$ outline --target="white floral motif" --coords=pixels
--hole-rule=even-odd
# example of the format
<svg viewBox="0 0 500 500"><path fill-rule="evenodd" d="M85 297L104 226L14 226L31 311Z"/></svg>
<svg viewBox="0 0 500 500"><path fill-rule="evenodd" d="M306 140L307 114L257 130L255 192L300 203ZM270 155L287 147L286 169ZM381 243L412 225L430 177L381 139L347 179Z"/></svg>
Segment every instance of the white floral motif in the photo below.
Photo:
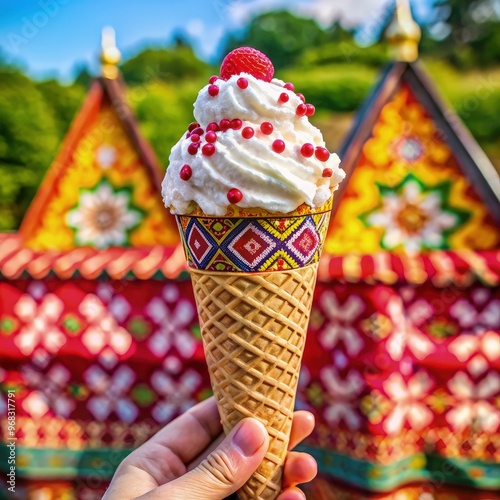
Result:
<svg viewBox="0 0 500 500"><path fill-rule="evenodd" d="M66 393L67 385L71 378L70 372L62 364L54 364L46 373L34 369L29 365L24 366L21 371L27 383L30 386L30 390L37 389L39 395L44 401L46 406L54 411L55 415L68 418L75 407L75 403Z"/></svg>
<svg viewBox="0 0 500 500"><path fill-rule="evenodd" d="M110 367L114 366L117 361L116 355L123 355L129 348L132 342L132 338L128 331L118 325L115 319L97 296L88 293L78 308L89 324L81 338L82 342L89 351L93 354L99 355L100 360Z"/></svg>
<svg viewBox="0 0 500 500"><path fill-rule="evenodd" d="M142 217L140 212L129 207L129 194L124 191L115 191L107 182L103 182L94 192L86 190L81 192L77 207L67 213L66 221L68 225L76 230L76 239L78 243L92 245L98 248L106 248L112 245L123 245L127 239L127 232L138 224Z"/></svg>
<svg viewBox="0 0 500 500"><path fill-rule="evenodd" d="M193 397L194 392L199 386L202 380L202 376L194 370L188 369L176 380L168 374L163 371L158 371L154 372L151 378L151 385L159 395L163 397L155 406L152 410L152 415L158 423L164 423L169 421L177 414L184 412L197 402Z"/></svg>
<svg viewBox="0 0 500 500"><path fill-rule="evenodd" d="M390 318L393 326L393 332L387 340L386 348L392 359L399 361L402 357L404 352L405 346L420 360L428 356L435 348L433 344L427 337L427 336L416 329L412 326L411 322L406 319L401 301L397 297L392 297L389 301L387 308L388 317Z"/></svg>
<svg viewBox="0 0 500 500"><path fill-rule="evenodd" d="M389 397L395 404L393 408L384 420L383 429L390 435L394 435L400 433L406 421L410 424L412 428L418 430L423 428L431 423L433 419L433 414L429 408L422 402L423 398L428 395L434 384L432 380L426 373L421 371L417 373L412 377L406 383L400 373L394 373L387 378L383 385L385 391Z"/></svg>
<svg viewBox="0 0 500 500"><path fill-rule="evenodd" d="M329 366L322 369L320 377L330 398L330 402L326 406L324 413L325 419L332 425L337 425L343 420L352 431L360 428L362 421L360 415L356 412L357 404L357 399L364 387L364 383L360 374L356 371L350 370L343 381L334 367Z"/></svg>
<svg viewBox="0 0 500 500"><path fill-rule="evenodd" d="M500 392L500 378L497 373L491 372L476 385L470 379L465 372L459 371L448 383L448 387L453 396L459 401L446 413L446 419L455 431L460 432L470 426L488 433L495 433L500 423L500 411L485 399L495 397Z"/></svg>
<svg viewBox="0 0 500 500"><path fill-rule="evenodd" d="M364 344L362 339L353 325L360 316L364 309L364 304L361 298L355 295L350 295L346 301L341 305L334 292L328 291L322 294L321 299L321 305L328 322L320 336L320 343L327 349L332 349L342 340L345 345L347 353L352 357L358 355Z"/></svg>
<svg viewBox="0 0 500 500"><path fill-rule="evenodd" d="M495 299L490 301L480 312L480 309L489 298L490 292L484 289L476 289L471 295L472 303L465 299L461 299L454 303L450 308L450 315L458 321L460 327L464 329L464 333L478 333L491 329L495 330L500 328L500 300Z"/></svg>
<svg viewBox="0 0 500 500"><path fill-rule="evenodd" d="M63 312L64 306L61 300L54 294L49 293L45 295L39 305L30 295L22 295L14 307L14 311L21 321L26 323L13 341L25 356L31 355L35 348L40 345L48 352L52 354L56 353L62 347L66 341L65 336L57 326L57 322Z"/></svg>
<svg viewBox="0 0 500 500"><path fill-rule="evenodd" d="M171 284L166 286L163 290L162 297L154 297L145 308L145 312L154 322L158 327L148 341L148 345L151 351L158 357L163 357L174 346L184 358L189 358L193 355L196 348L196 340L190 331L190 327L196 312L190 300L185 298L181 298L178 289L176 285Z"/></svg>
<svg viewBox="0 0 500 500"><path fill-rule="evenodd" d="M382 206L367 217L367 221L370 225L386 229L382 241L384 246L390 250L402 244L408 252L417 252L425 246L439 249L444 243L443 232L454 227L458 223L457 215L442 209L442 199L438 190L425 193L419 183L409 180L402 188L400 193L394 193L385 195L382 200Z"/></svg>
<svg viewBox="0 0 500 500"><path fill-rule="evenodd" d="M106 420L111 412L115 412L122 421L129 423L135 422L139 410L127 395L135 380L136 376L132 369L125 365L119 366L111 377L98 366L94 366L88 368L84 374L84 378L90 390L97 394L88 400L87 407L97 420L102 421Z"/></svg>
<svg viewBox="0 0 500 500"><path fill-rule="evenodd" d="M500 358L500 338L498 333L490 330L482 334L477 335L465 334L460 335L449 344L448 349L459 361L464 362L470 360L467 366L470 372L477 376L483 373L487 369L490 364L487 360L492 362Z"/></svg>

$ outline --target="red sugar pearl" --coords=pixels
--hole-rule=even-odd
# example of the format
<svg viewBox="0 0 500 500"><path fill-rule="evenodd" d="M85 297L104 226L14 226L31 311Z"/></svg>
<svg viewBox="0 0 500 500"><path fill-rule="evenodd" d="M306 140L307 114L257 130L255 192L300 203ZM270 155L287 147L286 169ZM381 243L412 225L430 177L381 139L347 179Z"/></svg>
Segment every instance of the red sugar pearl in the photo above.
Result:
<svg viewBox="0 0 500 500"><path fill-rule="evenodd" d="M230 128L234 130L239 130L242 126L242 120L236 118L236 119L231 120L230 124Z"/></svg>
<svg viewBox="0 0 500 500"><path fill-rule="evenodd" d="M204 130L200 127L195 128L192 132L192 134L196 134L200 136L202 136L204 134Z"/></svg>
<svg viewBox="0 0 500 500"><path fill-rule="evenodd" d="M247 79L242 77L237 80L237 84L239 88L244 89L246 89L247 88L249 83Z"/></svg>
<svg viewBox="0 0 500 500"><path fill-rule="evenodd" d="M197 134L193 133L191 136L191 140L194 144L195 143L200 141L200 136Z"/></svg>
<svg viewBox="0 0 500 500"><path fill-rule="evenodd" d="M242 135L245 139L249 139L253 137L254 135L254 129L251 127L244 127L242 131Z"/></svg>
<svg viewBox="0 0 500 500"><path fill-rule="evenodd" d="M227 196L228 200L231 204L235 204L239 203L242 199L243 195L240 190L236 189L237 188L233 188L228 191Z"/></svg>
<svg viewBox="0 0 500 500"><path fill-rule="evenodd" d="M287 93L283 92L284 93L281 93L278 100L280 101L278 102L282 102L284 103L289 101L289 95Z"/></svg>
<svg viewBox="0 0 500 500"><path fill-rule="evenodd" d="M262 133L266 135L270 135L273 131L273 125L269 122L264 122L260 125L260 129Z"/></svg>
<svg viewBox="0 0 500 500"><path fill-rule="evenodd" d="M209 82L211 84L213 84L220 78L216 75L214 75L210 77Z"/></svg>
<svg viewBox="0 0 500 500"><path fill-rule="evenodd" d="M198 143L193 143L189 144L188 149L187 149L189 154L194 155L196 155L200 146L200 145L199 141Z"/></svg>
<svg viewBox="0 0 500 500"><path fill-rule="evenodd" d="M191 178L192 174L192 170L190 166L186 164L181 168L180 173L180 177L183 181L187 181Z"/></svg>
<svg viewBox="0 0 500 500"><path fill-rule="evenodd" d="M297 106L296 110L296 114L301 117L305 115L306 115L307 109L306 105L305 104L301 104Z"/></svg>
<svg viewBox="0 0 500 500"><path fill-rule="evenodd" d="M302 100L302 102L305 102L305 98L303 94L299 93L296 94L298 98Z"/></svg>
<svg viewBox="0 0 500 500"><path fill-rule="evenodd" d="M192 135L191 134L190 132L187 132L185 137L188 138Z"/></svg>
<svg viewBox="0 0 500 500"><path fill-rule="evenodd" d="M325 168L323 171L322 176L325 177L332 177L333 173L332 169L330 168Z"/></svg>
<svg viewBox="0 0 500 500"><path fill-rule="evenodd" d="M273 142L272 147L273 151L277 153L281 153L285 150L286 146L284 141L278 139Z"/></svg>
<svg viewBox="0 0 500 500"><path fill-rule="evenodd" d="M310 117L314 115L315 113L315 109L314 105L310 104L306 104L306 116Z"/></svg>
<svg viewBox="0 0 500 500"><path fill-rule="evenodd" d="M230 128L230 121L227 119L222 119L220 122L219 126L221 131L225 132L226 131Z"/></svg>
<svg viewBox="0 0 500 500"><path fill-rule="evenodd" d="M193 122L189 125L188 130L190 132L192 132L195 128L199 127L199 124L197 122Z"/></svg>
<svg viewBox="0 0 500 500"><path fill-rule="evenodd" d="M323 162L325 162L329 159L330 155L330 153L326 148L320 147L316 147L315 154L316 158L319 160Z"/></svg>
<svg viewBox="0 0 500 500"><path fill-rule="evenodd" d="M294 85L292 83L288 82L286 84L285 82L284 88L293 92L294 90Z"/></svg>
<svg viewBox="0 0 500 500"><path fill-rule="evenodd" d="M212 143L216 142L217 138L217 134L213 131L208 131L205 136L205 138L207 142Z"/></svg>
<svg viewBox="0 0 500 500"><path fill-rule="evenodd" d="M305 143L301 148L301 154L305 157L309 158L313 156L315 149L312 143Z"/></svg>
<svg viewBox="0 0 500 500"><path fill-rule="evenodd" d="M211 122L207 127L207 131L219 131L219 125L217 123L213 122Z"/></svg>
<svg viewBox="0 0 500 500"><path fill-rule="evenodd" d="M219 93L219 87L215 85L210 85L208 88L208 92L211 97L216 97Z"/></svg>
<svg viewBox="0 0 500 500"><path fill-rule="evenodd" d="M212 156L215 152L215 148L214 144L208 143L206 143L202 148L202 154L206 156Z"/></svg>

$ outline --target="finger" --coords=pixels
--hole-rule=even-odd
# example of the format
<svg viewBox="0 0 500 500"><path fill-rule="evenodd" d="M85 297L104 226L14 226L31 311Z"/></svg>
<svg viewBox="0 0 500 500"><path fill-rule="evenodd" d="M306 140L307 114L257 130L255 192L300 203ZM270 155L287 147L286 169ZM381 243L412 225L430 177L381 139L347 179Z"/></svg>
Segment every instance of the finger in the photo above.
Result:
<svg viewBox="0 0 500 500"><path fill-rule="evenodd" d="M265 428L258 420L250 418L242 421L236 426L217 449L213 452L197 467L183 476L140 497L140 500L152 500L168 498L170 500L183 500L187 498L191 500L219 500L237 491L250 477L260 464L269 446L269 437Z"/></svg>
<svg viewBox="0 0 500 500"><path fill-rule="evenodd" d="M311 434L314 429L315 423L315 419L313 414L307 411L296 411L294 413L290 437L289 447L287 448L290 450L296 446L303 440Z"/></svg>
<svg viewBox="0 0 500 500"><path fill-rule="evenodd" d="M294 452L289 452L284 466L283 483L284 488L311 481L317 474L317 464L314 458L310 455L306 453Z"/></svg>
<svg viewBox="0 0 500 500"><path fill-rule="evenodd" d="M222 427L220 422L220 418L214 398L212 397L195 406L169 424L161 430L150 440L146 444L154 443L164 446L173 452L184 464L188 464L198 456L222 431Z"/></svg>
<svg viewBox="0 0 500 500"><path fill-rule="evenodd" d="M225 438L226 437L222 432L212 443L194 460L188 465L187 470L189 471L193 469L199 465L205 458L217 448L218 448Z"/></svg>
<svg viewBox="0 0 500 500"><path fill-rule="evenodd" d="M298 488L294 487L290 488L288 488L281 492L279 496L278 495L277 500L305 500L306 498L305 494Z"/></svg>

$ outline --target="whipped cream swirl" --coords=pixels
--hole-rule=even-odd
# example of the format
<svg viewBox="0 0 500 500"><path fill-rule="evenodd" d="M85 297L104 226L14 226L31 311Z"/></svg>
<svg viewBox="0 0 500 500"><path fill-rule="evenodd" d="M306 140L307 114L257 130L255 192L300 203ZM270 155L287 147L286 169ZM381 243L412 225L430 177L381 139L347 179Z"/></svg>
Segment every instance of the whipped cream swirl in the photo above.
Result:
<svg viewBox="0 0 500 500"><path fill-rule="evenodd" d="M193 155L187 150L192 143L191 137L182 137L172 149L167 170L162 186L162 193L165 205L177 214L187 214L192 211L196 203L206 215L224 216L229 203L228 192L235 189L243 194L237 205L244 208L261 208L273 213L289 213L304 203L315 209L326 203L345 175L344 171L339 167L340 158L332 153L326 161L321 161L313 154L308 158L301 153L301 147L307 143L324 149L325 145L321 132L310 123L307 116L298 116L297 108L303 101L292 91L285 88L283 80L273 79L270 83L257 79L249 74L243 73L226 80L217 79L218 95L210 96L208 85L201 90L194 105L194 117L205 133L201 137L201 145ZM215 153L206 156L202 150L208 125L213 122L218 124L224 119L240 119L243 125L237 130L216 131ZM285 142L285 148L281 153L273 150L273 144L277 139ZM272 123L273 131L266 136L259 127L265 122ZM247 127L254 129L254 135L247 140L241 132ZM185 165L189 166L190 174L188 180L183 180L181 171ZM237 83L240 78L245 78L248 82L247 88L240 88ZM284 93L289 96L285 103L279 97Z"/></svg>

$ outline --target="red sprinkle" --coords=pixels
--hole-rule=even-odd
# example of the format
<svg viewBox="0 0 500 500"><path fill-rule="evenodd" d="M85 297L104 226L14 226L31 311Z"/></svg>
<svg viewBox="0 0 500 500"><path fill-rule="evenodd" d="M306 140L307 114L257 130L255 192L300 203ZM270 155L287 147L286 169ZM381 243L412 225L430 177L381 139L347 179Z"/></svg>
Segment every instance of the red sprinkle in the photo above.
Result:
<svg viewBox="0 0 500 500"><path fill-rule="evenodd" d="M219 93L219 87L215 85L210 85L208 88L208 92L211 97L216 97Z"/></svg>
<svg viewBox="0 0 500 500"><path fill-rule="evenodd" d="M244 127L242 131L242 135L245 139L249 139L253 137L254 135L254 129L251 127Z"/></svg>
<svg viewBox="0 0 500 500"><path fill-rule="evenodd" d="M292 83L288 82L286 84L285 82L284 88L293 92L294 90L294 85Z"/></svg>
<svg viewBox="0 0 500 500"><path fill-rule="evenodd" d="M306 105L304 104L299 104L296 109L296 113L297 115L302 117L302 116L306 115L307 109Z"/></svg>
<svg viewBox="0 0 500 500"><path fill-rule="evenodd" d="M237 82L238 87L242 89L246 89L247 88L249 83L247 79L242 77L238 79Z"/></svg>
<svg viewBox="0 0 500 500"><path fill-rule="evenodd" d="M281 153L285 150L286 146L284 141L278 139L273 142L272 147L273 151L277 153Z"/></svg>
<svg viewBox="0 0 500 500"><path fill-rule="evenodd" d="M204 130L200 127L195 128L192 132L192 134L196 134L200 136L200 137L204 134Z"/></svg>
<svg viewBox="0 0 500 500"><path fill-rule="evenodd" d="M187 181L190 179L192 175L192 171L191 167L187 164L184 164L180 171L180 178L185 181Z"/></svg>
<svg viewBox="0 0 500 500"><path fill-rule="evenodd" d="M282 102L284 103L289 101L289 95L287 93L283 92L284 93L281 93L278 100L280 101L278 102Z"/></svg>
<svg viewBox="0 0 500 500"><path fill-rule="evenodd" d="M315 154L316 158L319 160L323 162L325 162L329 159L330 155L330 153L326 148L320 147L316 147Z"/></svg>
<svg viewBox="0 0 500 500"><path fill-rule="evenodd" d="M199 124L197 122L193 122L189 125L188 130L190 132L192 132L195 128L199 127Z"/></svg>
<svg viewBox="0 0 500 500"><path fill-rule="evenodd" d="M262 133L266 135L270 135L273 131L273 125L269 122L264 122L260 125L260 129Z"/></svg>
<svg viewBox="0 0 500 500"><path fill-rule="evenodd" d="M192 135L191 134L190 132L187 132L185 137L188 138Z"/></svg>
<svg viewBox="0 0 500 500"><path fill-rule="evenodd" d="M226 131L230 128L230 121L227 119L222 119L220 122L219 126L221 131L225 132Z"/></svg>
<svg viewBox="0 0 500 500"><path fill-rule="evenodd" d="M191 133L191 141L194 143L200 142L200 136L197 134L193 133L192 135Z"/></svg>
<svg viewBox="0 0 500 500"><path fill-rule="evenodd" d="M325 177L332 177L333 173L332 169L330 168L325 168L323 171L322 176Z"/></svg>
<svg viewBox="0 0 500 500"><path fill-rule="evenodd" d="M301 148L301 153L303 156L308 158L313 156L315 149L312 143L305 143Z"/></svg>
<svg viewBox="0 0 500 500"><path fill-rule="evenodd" d="M210 77L209 82L211 84L213 84L220 78L216 75L214 75Z"/></svg>
<svg viewBox="0 0 500 500"><path fill-rule="evenodd" d="M236 189L237 188L233 188L228 191L227 195L228 201L232 204L236 204L242 200L243 196L243 195L240 190Z"/></svg>
<svg viewBox="0 0 500 500"><path fill-rule="evenodd" d="M306 116L310 117L314 115L315 113L315 109L314 105L310 104L306 104L306 108L307 108L306 112Z"/></svg>
<svg viewBox="0 0 500 500"><path fill-rule="evenodd" d="M230 121L230 128L234 130L239 130L242 126L242 120L236 118Z"/></svg>
<svg viewBox="0 0 500 500"><path fill-rule="evenodd" d="M189 154L194 155L196 155L200 146L200 145L199 141L198 143L190 143L187 149Z"/></svg>
<svg viewBox="0 0 500 500"><path fill-rule="evenodd" d="M207 131L219 131L219 125L217 123L213 122L211 122L207 127Z"/></svg>
<svg viewBox="0 0 500 500"><path fill-rule="evenodd" d="M206 133L205 138L207 142L212 143L216 142L217 138L217 134L213 131L211 130Z"/></svg>
<svg viewBox="0 0 500 500"><path fill-rule="evenodd" d="M299 93L296 94L297 96L298 97L302 100L302 102L306 103L305 102L305 98L303 94Z"/></svg>
<svg viewBox="0 0 500 500"><path fill-rule="evenodd" d="M215 148L214 144L210 143L206 143L202 148L202 154L206 156L212 156L215 152L216 149Z"/></svg>

